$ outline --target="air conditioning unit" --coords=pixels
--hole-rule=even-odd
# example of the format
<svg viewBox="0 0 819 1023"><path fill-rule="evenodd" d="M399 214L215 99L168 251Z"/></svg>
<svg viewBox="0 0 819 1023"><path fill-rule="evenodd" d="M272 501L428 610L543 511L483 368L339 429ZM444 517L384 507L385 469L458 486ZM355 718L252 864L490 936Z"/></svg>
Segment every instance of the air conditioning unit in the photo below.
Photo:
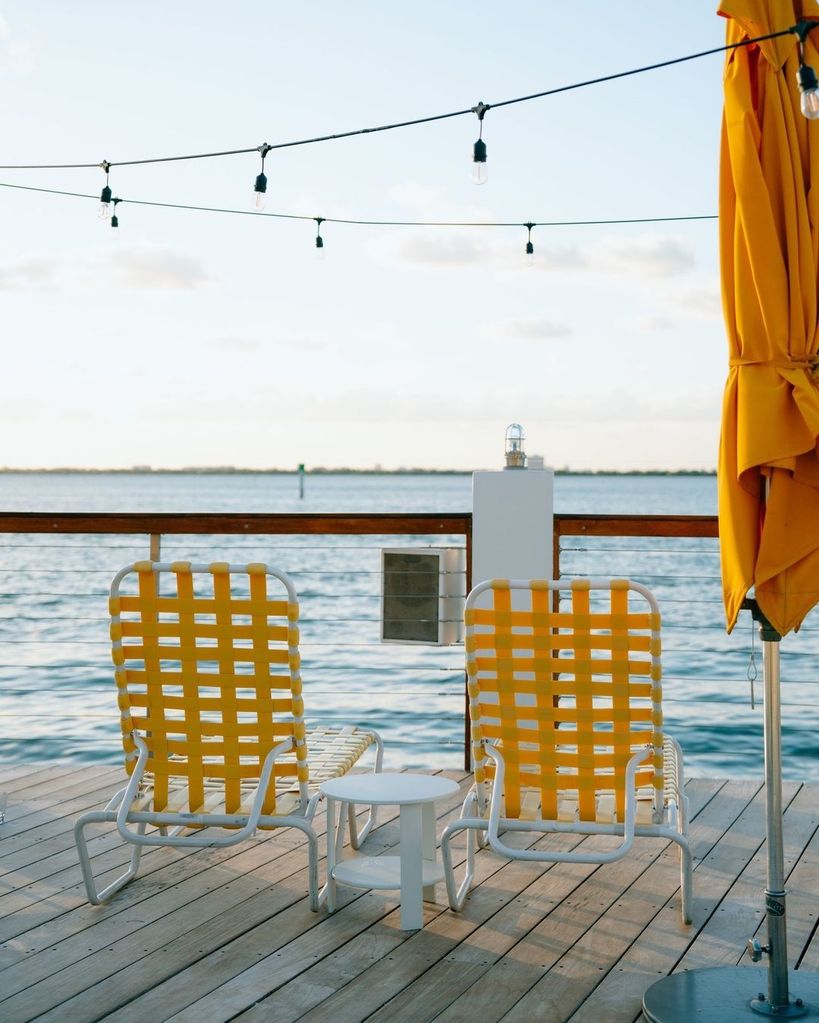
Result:
<svg viewBox="0 0 819 1023"><path fill-rule="evenodd" d="M381 641L388 643L448 645L461 641L466 575L465 548L382 548Z"/></svg>

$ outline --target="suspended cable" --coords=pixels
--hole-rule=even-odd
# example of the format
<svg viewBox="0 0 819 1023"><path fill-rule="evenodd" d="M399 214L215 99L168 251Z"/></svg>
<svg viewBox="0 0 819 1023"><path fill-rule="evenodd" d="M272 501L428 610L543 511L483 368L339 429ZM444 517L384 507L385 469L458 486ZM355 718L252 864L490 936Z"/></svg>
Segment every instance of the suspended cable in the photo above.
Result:
<svg viewBox="0 0 819 1023"><path fill-rule="evenodd" d="M706 221L717 220L717 214L675 216L552 221L486 221L390 220L320 217L304 214L292 214L173 203L118 197L111 202L151 207L175 209L259 218L265 217L317 222L320 228L320 223L331 223L354 226L479 228L484 227L522 227L530 229L536 227L600 226ZM94 194L0 182L0 188L4 188L83 199L100 200Z"/></svg>
<svg viewBox="0 0 819 1023"><path fill-rule="evenodd" d="M816 23L800 22L799 24L780 31L642 66L488 104L480 103L473 107L381 125L278 143L235 149L191 154L129 160L76 163L0 165L0 170L80 169L101 168L106 171L113 166L131 166L226 157L264 151L264 155L273 150L299 147L410 127L477 113L482 124L484 114L489 110L510 106L677 65L682 63L796 33L801 41ZM473 152L473 161L485 164L486 146L479 137L482 148L483 159L476 159Z"/></svg>

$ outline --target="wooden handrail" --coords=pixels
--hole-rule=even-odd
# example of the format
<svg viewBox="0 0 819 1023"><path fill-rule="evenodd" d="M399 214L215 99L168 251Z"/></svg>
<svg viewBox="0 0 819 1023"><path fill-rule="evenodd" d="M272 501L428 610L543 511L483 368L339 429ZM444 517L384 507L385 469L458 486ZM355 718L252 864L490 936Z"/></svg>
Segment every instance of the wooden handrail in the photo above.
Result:
<svg viewBox="0 0 819 1023"><path fill-rule="evenodd" d="M65 533L230 534L402 534L471 533L472 513L244 513L183 513L0 512L0 533ZM554 517L554 531L557 536L629 536L718 537L718 528L716 515L614 515L557 513Z"/></svg>
<svg viewBox="0 0 819 1023"><path fill-rule="evenodd" d="M342 513L246 513L171 513L113 512L97 513L75 512L0 512L0 533L177 534L435 534L457 533L466 534L471 533L471 514L405 513L352 514Z"/></svg>
<svg viewBox="0 0 819 1023"><path fill-rule="evenodd" d="M718 518L712 515L661 515L581 514L577 515L555 514L555 533L559 536L563 535L687 537L718 537Z"/></svg>

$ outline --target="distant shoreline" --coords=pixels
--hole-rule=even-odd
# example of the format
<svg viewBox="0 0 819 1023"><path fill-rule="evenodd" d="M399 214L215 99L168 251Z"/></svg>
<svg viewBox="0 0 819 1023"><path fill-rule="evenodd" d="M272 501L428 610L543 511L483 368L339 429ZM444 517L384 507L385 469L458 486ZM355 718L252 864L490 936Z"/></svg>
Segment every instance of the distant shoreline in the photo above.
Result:
<svg viewBox="0 0 819 1023"><path fill-rule="evenodd" d="M91 469L70 467L64 468L20 468L0 467L0 475L37 474L72 475L243 475L298 475L298 469L255 469L220 466L211 467L157 468L139 466L130 468ZM396 476L411 475L467 476L474 470L414 468L402 468L391 470L377 468L367 469L314 467L305 470L305 475L349 475ZM716 476L716 470L693 469L673 470L605 470L557 468L552 471L559 476L645 476L649 477L672 476L692 477L697 476Z"/></svg>

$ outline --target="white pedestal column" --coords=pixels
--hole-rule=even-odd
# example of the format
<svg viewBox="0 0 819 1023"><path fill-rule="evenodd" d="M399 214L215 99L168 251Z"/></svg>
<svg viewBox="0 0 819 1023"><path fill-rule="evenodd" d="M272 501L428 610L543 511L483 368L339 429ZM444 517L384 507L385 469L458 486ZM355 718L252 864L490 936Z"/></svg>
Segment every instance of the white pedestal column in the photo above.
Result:
<svg viewBox="0 0 819 1023"><path fill-rule="evenodd" d="M554 476L551 470L508 469L495 472L477 472L473 474L472 562L472 585L491 578L523 579L534 578L551 579L553 574L553 510Z"/></svg>

